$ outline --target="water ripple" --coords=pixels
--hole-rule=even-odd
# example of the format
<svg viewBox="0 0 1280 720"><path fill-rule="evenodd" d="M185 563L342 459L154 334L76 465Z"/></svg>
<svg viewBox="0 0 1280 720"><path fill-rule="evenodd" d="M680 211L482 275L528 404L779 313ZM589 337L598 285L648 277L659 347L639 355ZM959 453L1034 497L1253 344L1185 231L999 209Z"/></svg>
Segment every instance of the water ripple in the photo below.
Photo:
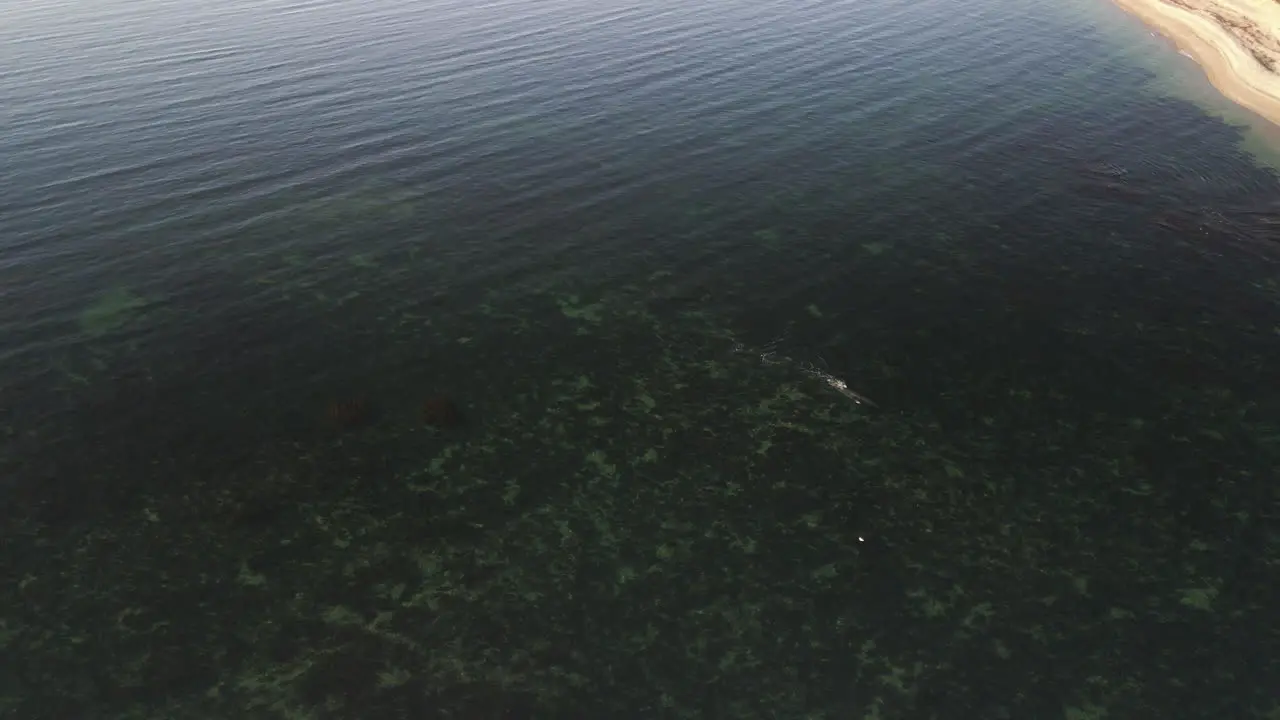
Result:
<svg viewBox="0 0 1280 720"><path fill-rule="evenodd" d="M1119 103L1121 90L1082 85L1071 71L1081 42L1048 21L1044 7L987 0L958 9L945 2L723 1L711 4L566 2L550 4L524 0L342 3L331 0L236 0L198 8L175 0L139 3L110 0L92 5L48 1L22 4L0 29L0 140L4 251L0 285L44 308L53 296L86 294L58 283L73 275L88 288L101 287L110 275L199 273L213 248L253 247L255 258L300 241L272 228L328 197L333 208L360 206L360 186L401 187L422 206L405 216L438 231L433 258L469 264L473 285L520 273L568 253L587 275L643 253L624 239L633 236L699 237L715 225L663 216L673 197L690 204L715 201L717 222L727 228L750 224L758 189L798 198L848 189L849 203L918 201L978 163L1021 163L1023 172L1053 174L1070 161L1048 139L1065 123L1084 128L1098 104ZM1183 186L1261 187L1191 164L1139 157L1128 164ZM734 262L719 243L696 249L661 243L647 251L693 278ZM1119 115L1106 134L1076 145L1075 154L1125 147L1124 137L1144 132L1149 119L1137 111ZM866 233L877 232L900 212L851 213ZM388 216L383 237L389 251L406 230ZM1173 125L1169 136L1194 143L1198 127ZM349 230L335 226L309 241L326 246ZM759 248L735 247L740 262L761 257ZM796 278L811 278L808 260L796 259ZM641 198L662 198L656 209L640 210ZM55 265L73 258L82 266L75 273Z"/></svg>

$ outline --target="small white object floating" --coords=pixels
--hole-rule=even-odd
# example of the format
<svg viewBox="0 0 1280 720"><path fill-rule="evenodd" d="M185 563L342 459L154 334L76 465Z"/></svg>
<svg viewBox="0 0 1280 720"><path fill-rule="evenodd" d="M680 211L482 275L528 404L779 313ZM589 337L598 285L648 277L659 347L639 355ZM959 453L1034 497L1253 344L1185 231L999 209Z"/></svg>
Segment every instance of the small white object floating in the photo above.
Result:
<svg viewBox="0 0 1280 720"><path fill-rule="evenodd" d="M858 404L864 404L870 407L878 407L875 403L865 396L852 390L845 381L817 368L811 363L805 363L801 368L803 372L819 378L836 391Z"/></svg>
<svg viewBox="0 0 1280 720"><path fill-rule="evenodd" d="M775 348L782 338L778 338L766 345L766 351L758 353L761 364L767 365L791 364L799 367L802 372L819 378L826 384L857 404L864 404L870 407L878 407L876 403L865 396L850 389L846 382L817 367L810 362L797 363L793 358L785 356L779 357ZM740 342L736 342L734 346L734 352L746 352L747 348Z"/></svg>
<svg viewBox="0 0 1280 720"><path fill-rule="evenodd" d="M876 407L876 404L868 398L850 389L844 381L828 375L823 379L833 388L858 404L865 404L871 407Z"/></svg>

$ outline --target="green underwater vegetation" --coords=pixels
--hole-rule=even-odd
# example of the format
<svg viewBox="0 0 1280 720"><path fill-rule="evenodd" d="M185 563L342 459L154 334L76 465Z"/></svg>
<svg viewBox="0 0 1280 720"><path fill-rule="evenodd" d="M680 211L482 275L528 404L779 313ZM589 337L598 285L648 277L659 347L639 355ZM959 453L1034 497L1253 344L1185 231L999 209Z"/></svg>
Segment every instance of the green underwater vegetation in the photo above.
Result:
<svg viewBox="0 0 1280 720"><path fill-rule="evenodd" d="M928 404L893 401L902 370L871 353L838 371L850 390L876 397L875 407L840 393L801 351L780 342L752 348L710 311L650 304L651 287L557 289L511 304L492 299L459 319L386 315L407 343L434 347L474 374L464 389L472 418L463 428L435 432L396 415L342 438L265 440L249 460L216 475L193 472L146 486L119 509L64 528L35 512L17 517L6 534L5 561L14 579L0 594L0 648L23 661L0 670L0 715L15 717L462 718L891 718L951 707L962 717L1176 717L1180 693L1198 682L1215 686L1223 717L1267 717L1277 709L1264 678L1277 676L1276 656L1223 651L1248 634L1262 647L1276 647L1274 581L1280 538L1262 522L1275 488L1257 494L1255 474L1280 466L1280 441L1241 398L1211 387L1172 388L1164 416L1037 415L1038 405L1067 409L1070 394L1030 378L1002 378L983 406L993 378L953 377L949 408L972 407L964 423ZM1190 457L1217 449L1219 491L1199 505L1154 471L1148 453L1155 431L1175 434ZM140 308L126 293L108 306Z"/></svg>
<svg viewBox="0 0 1280 720"><path fill-rule="evenodd" d="M87 307L80 312L77 319L80 331L88 337L97 338L122 328L137 319L145 310L149 303L145 298L139 296L127 287L114 287L102 293Z"/></svg>

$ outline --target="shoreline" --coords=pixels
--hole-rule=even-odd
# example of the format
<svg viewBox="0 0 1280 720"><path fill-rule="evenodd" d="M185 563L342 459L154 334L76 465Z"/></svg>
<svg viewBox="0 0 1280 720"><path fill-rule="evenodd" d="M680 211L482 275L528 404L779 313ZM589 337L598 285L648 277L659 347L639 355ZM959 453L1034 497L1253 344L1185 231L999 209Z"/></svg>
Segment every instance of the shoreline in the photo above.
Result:
<svg viewBox="0 0 1280 720"><path fill-rule="evenodd" d="M1203 69L1212 85L1225 97L1280 126L1280 33L1280 5L1274 0L1114 0L1118 6L1173 42L1180 52L1189 56Z"/></svg>

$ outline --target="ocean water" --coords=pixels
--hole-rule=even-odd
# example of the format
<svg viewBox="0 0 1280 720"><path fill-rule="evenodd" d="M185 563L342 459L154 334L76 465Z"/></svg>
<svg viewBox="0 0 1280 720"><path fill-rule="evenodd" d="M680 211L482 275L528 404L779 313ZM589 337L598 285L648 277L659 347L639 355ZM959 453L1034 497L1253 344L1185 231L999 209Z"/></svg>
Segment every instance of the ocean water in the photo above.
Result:
<svg viewBox="0 0 1280 720"><path fill-rule="evenodd" d="M1274 717L1277 706L1280 422L1280 195L1254 132L1171 86L1193 76L1129 17L1103 2L722 0L700 3L225 0L219 3L33 1L5 9L0 34L0 561L0 646L0 717L473 718Z"/></svg>

